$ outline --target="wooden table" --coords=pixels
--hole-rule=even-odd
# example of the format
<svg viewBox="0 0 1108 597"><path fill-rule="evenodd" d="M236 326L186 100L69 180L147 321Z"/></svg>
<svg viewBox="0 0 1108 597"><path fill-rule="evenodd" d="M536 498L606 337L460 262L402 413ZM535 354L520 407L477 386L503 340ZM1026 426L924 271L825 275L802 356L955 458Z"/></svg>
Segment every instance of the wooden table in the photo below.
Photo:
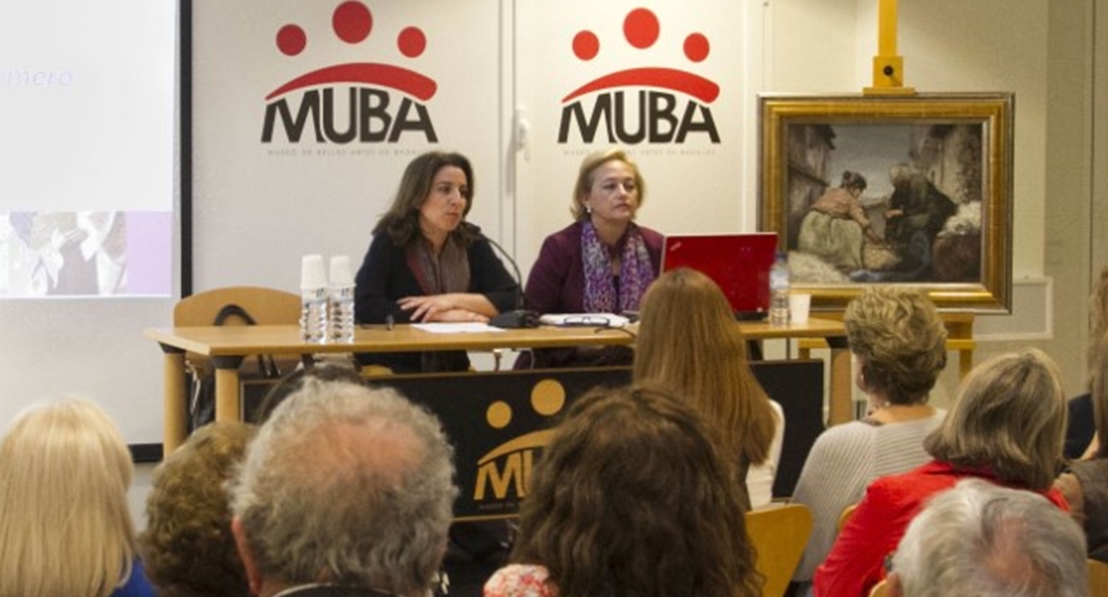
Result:
<svg viewBox="0 0 1108 597"><path fill-rule="evenodd" d="M216 368L216 420L238 420L240 416L240 390L239 367L246 356L257 354L292 355L356 352L385 352L546 348L588 345L628 345L634 342L633 334L623 330L613 329L543 327L539 328L468 333L434 333L401 324L390 330L383 326L362 326L356 332L353 344L309 344L301 341L298 325L258 325L254 326L198 326L147 329L144 335L160 344L164 352L164 452L168 454L183 442L187 435L184 356L187 351L209 357ZM851 365L842 322L812 318L805 324L790 324L786 327L773 327L764 322L741 322L741 329L749 340L812 338L825 338L831 347L829 421L834 424L851 420Z"/></svg>

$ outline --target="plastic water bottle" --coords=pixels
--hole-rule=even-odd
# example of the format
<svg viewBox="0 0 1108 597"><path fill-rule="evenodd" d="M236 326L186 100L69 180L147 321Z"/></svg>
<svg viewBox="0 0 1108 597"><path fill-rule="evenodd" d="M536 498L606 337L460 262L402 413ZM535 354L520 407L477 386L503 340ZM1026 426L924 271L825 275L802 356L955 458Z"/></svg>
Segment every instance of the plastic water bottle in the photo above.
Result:
<svg viewBox="0 0 1108 597"><path fill-rule="evenodd" d="M783 252L778 252L770 272L770 293L771 297L769 318L771 326L787 326L789 321L789 293L790 281L787 254Z"/></svg>
<svg viewBox="0 0 1108 597"><path fill-rule="evenodd" d="M336 343L353 343L355 332L355 304L354 300L355 286L350 265L349 255L332 256L330 263L330 288L329 292L330 304L330 341Z"/></svg>
<svg viewBox="0 0 1108 597"><path fill-rule="evenodd" d="M326 275L323 266L322 255L304 255L302 262L301 290L302 294L302 304L300 320L300 328L301 338L304 342L322 344L328 340L328 287Z"/></svg>

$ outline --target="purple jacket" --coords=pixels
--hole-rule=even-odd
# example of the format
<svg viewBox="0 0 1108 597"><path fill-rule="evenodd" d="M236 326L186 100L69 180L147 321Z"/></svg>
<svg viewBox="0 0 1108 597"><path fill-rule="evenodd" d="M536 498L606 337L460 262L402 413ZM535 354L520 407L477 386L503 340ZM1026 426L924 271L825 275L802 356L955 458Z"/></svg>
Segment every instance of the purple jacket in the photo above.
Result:
<svg viewBox="0 0 1108 597"><path fill-rule="evenodd" d="M562 230L550 235L544 241L539 255L530 272L525 289L526 307L541 313L584 313L584 269L581 250L582 222L576 222ZM647 248L655 276L659 274L663 237L660 233L638 225Z"/></svg>

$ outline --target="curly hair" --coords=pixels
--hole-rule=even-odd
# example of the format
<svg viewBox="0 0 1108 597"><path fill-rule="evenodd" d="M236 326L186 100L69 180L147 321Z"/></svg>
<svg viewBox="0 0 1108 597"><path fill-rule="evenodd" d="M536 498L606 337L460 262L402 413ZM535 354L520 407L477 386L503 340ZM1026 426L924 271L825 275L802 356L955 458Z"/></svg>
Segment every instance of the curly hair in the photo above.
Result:
<svg viewBox="0 0 1108 597"><path fill-rule="evenodd" d="M753 597L760 594L762 579L755 569L756 555L748 540L733 459L721 457L713 430L666 389L639 386L633 388L595 389L577 400L565 416L534 470L530 490L521 507L520 530L511 561L543 565L560 597L671 597L675 595L695 595L699 597Z"/></svg>
<svg viewBox="0 0 1108 597"><path fill-rule="evenodd" d="M638 192L638 205L642 206L645 196L645 182L636 163L630 159L624 149L613 148L605 150L597 151L585 157L580 166L571 203L571 212L575 221L583 220L589 215L583 203L584 198L588 197L592 188L594 172L603 165L611 161L620 161L629 166L632 170Z"/></svg>
<svg viewBox="0 0 1108 597"><path fill-rule="evenodd" d="M411 597L426 593L445 553L455 490L453 452L436 417L390 388L371 388L358 384L305 379L301 389L278 406L260 430L231 489L233 511L244 542L261 578L292 584L324 582L378 590Z"/></svg>
<svg viewBox="0 0 1108 597"><path fill-rule="evenodd" d="M420 208L426 200L431 191L435 176L443 167L458 167L465 175L467 184L465 191L466 204L463 210L463 216L468 215L472 207L475 188L473 169L469 160L462 154L437 151L431 151L418 156L409 163L404 172L397 192L389 209L379 220L372 230L373 235L387 233L395 246L404 247L420 237ZM454 233L464 243L468 243L474 234L468 226L460 226Z"/></svg>
<svg viewBox="0 0 1108 597"><path fill-rule="evenodd" d="M252 594L230 530L231 516L225 486L244 457L247 445L255 434L255 427L244 423L218 422L202 427L189 436L188 440L166 458L155 470L152 477L152 488L146 503L147 527L139 536L139 546L149 579L156 586L161 597L248 597Z"/></svg>
<svg viewBox="0 0 1108 597"><path fill-rule="evenodd" d="M643 298L640 324L633 365L633 378L636 383L648 382L670 386L691 403L706 419L719 425L723 440L730 451L750 464L761 464L768 457L775 427L774 414L767 395L750 370L746 340L740 332L729 303L715 282L699 271L687 268L678 268L662 275L650 286Z"/></svg>
<svg viewBox="0 0 1108 597"><path fill-rule="evenodd" d="M844 319L850 350L863 360L861 370L867 390L882 393L893 404L925 403L948 359L945 344L947 332L932 301L918 290L891 286L872 286L848 304Z"/></svg>
<svg viewBox="0 0 1108 597"><path fill-rule="evenodd" d="M1000 355L974 368L964 381L954 407L941 426L926 438L924 447L934 458L961 468L977 469L986 468L1004 482L1037 491L1048 489L1061 470L1066 416L1066 402L1056 364L1049 356L1037 349L1030 348L1019 352Z"/></svg>

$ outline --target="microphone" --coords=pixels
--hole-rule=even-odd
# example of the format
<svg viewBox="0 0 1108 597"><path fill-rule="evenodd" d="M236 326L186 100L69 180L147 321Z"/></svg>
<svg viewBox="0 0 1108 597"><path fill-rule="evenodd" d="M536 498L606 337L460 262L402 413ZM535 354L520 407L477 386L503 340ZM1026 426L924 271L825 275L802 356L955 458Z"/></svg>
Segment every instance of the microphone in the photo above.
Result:
<svg viewBox="0 0 1108 597"><path fill-rule="evenodd" d="M537 312L525 308L521 273L516 262L501 245L486 235L475 225L466 222L465 224L469 232L476 236L485 240L511 265L516 283L516 309L501 313L491 318L488 322L490 326L509 329L535 328L539 326L539 316Z"/></svg>

